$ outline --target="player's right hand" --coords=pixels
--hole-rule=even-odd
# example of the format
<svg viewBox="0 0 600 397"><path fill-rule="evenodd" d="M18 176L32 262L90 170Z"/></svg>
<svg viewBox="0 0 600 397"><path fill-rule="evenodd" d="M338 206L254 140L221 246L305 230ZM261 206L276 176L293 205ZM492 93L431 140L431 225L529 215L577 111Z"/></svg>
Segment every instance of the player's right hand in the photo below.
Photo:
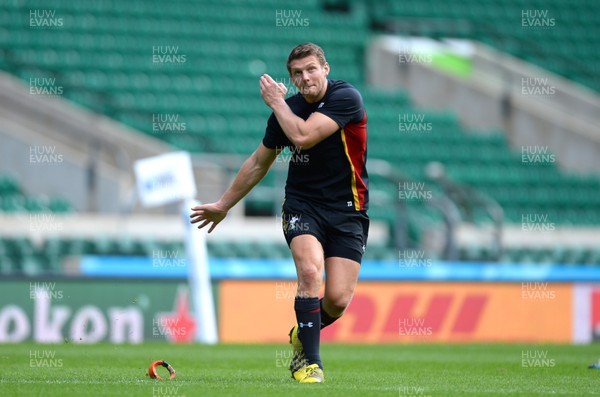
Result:
<svg viewBox="0 0 600 397"><path fill-rule="evenodd" d="M224 208L217 203L210 203L196 206L191 208L192 212L190 216L192 224L203 222L198 225L198 230L212 223L207 233L211 233L218 224L227 216L228 210Z"/></svg>

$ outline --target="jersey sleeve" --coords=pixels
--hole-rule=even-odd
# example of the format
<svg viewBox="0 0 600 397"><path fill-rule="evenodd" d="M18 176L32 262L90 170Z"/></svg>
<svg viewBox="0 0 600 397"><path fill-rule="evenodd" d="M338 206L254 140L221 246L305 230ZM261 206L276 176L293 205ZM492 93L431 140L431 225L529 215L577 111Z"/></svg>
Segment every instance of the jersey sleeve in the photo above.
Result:
<svg viewBox="0 0 600 397"><path fill-rule="evenodd" d="M317 111L327 116L336 122L340 128L344 128L347 123L354 122L360 122L364 116L364 107L362 99L359 92L352 87L344 87L333 92L327 102L320 108Z"/></svg>
<svg viewBox="0 0 600 397"><path fill-rule="evenodd" d="M282 148L286 146L290 146L291 144L289 140L283 131L276 118L274 114L272 113L267 122L267 125L264 137L262 142L265 147L272 149Z"/></svg>

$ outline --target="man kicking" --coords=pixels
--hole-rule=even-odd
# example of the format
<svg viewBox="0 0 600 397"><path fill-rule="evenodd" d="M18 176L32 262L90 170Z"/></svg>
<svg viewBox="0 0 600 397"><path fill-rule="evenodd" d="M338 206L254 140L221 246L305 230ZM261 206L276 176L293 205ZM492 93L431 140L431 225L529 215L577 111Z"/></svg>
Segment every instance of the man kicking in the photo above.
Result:
<svg viewBox="0 0 600 397"><path fill-rule="evenodd" d="M294 48L289 55L287 62L288 73L299 92L285 100L287 88L266 74L260 78L261 97L273 112L268 120L265 135L255 152L245 161L232 184L217 202L192 207L191 223L199 223L198 229L210 225L209 233L224 219L230 209L245 196L266 174L280 151L289 146L293 154L290 159L282 212L282 228L294 260L298 279L298 285L294 306L297 322L290 332L290 339L294 352L290 367L293 378L301 383L324 382L323 366L320 355L320 330L340 318L351 301L358 278L362 256L366 246L369 224L367 213L368 201L368 176L366 168L367 140L367 116L360 93L352 86L344 81L327 79L330 69L320 46L306 42ZM325 272L325 286L323 299L319 299Z"/></svg>

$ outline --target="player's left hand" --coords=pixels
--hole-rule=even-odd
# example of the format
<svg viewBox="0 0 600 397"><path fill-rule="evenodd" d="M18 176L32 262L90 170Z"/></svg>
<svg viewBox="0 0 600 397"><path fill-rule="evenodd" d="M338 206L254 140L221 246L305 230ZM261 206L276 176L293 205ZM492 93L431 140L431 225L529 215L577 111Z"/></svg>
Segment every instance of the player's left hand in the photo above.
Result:
<svg viewBox="0 0 600 397"><path fill-rule="evenodd" d="M261 95L263 99L267 106L272 107L275 103L279 101L284 100L287 93L286 85L280 82L277 82L267 74L264 74L260 79L260 83Z"/></svg>

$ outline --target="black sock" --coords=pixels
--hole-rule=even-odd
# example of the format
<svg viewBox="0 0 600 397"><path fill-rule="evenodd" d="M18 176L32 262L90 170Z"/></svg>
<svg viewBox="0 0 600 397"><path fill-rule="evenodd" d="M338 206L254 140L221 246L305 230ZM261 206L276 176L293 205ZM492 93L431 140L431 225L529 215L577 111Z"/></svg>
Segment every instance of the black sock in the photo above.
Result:
<svg viewBox="0 0 600 397"><path fill-rule="evenodd" d="M322 370L323 367L319 353L320 347L320 327L318 326L321 322L321 315L318 297L306 298L296 297L294 307L299 328L298 336L302 344L305 356L309 364L317 363Z"/></svg>
<svg viewBox="0 0 600 397"><path fill-rule="evenodd" d="M322 297L319 301L320 307L321 319L320 328L322 329L326 327L334 322L342 316L334 317L331 316L324 310L323 305L323 301Z"/></svg>

